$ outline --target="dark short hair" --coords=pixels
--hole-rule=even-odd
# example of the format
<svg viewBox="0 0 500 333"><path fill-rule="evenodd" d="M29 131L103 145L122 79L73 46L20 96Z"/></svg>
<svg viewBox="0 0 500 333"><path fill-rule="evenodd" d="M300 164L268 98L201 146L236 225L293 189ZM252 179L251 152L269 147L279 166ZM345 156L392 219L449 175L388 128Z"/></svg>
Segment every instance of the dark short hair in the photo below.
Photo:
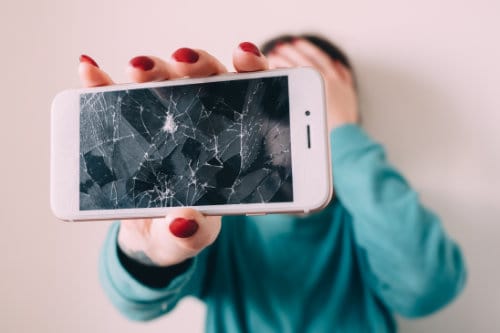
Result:
<svg viewBox="0 0 500 333"><path fill-rule="evenodd" d="M302 34L298 35L282 35L264 42L261 48L262 53L265 55L269 54L278 44L291 42L297 38L301 38L305 39L309 41L318 47L327 54L334 60L338 61L346 67L352 71L353 69L349 60L346 54L337 46L332 42L327 39L314 34Z"/></svg>

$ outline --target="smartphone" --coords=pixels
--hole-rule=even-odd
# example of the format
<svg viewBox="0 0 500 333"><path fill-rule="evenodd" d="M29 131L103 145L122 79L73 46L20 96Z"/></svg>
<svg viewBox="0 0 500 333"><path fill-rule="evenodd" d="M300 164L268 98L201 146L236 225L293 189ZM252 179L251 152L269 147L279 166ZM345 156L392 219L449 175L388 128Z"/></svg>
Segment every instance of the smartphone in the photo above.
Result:
<svg viewBox="0 0 500 333"><path fill-rule="evenodd" d="M332 194L332 183L329 141L326 119L323 83L320 73L310 68L294 68L239 74L227 74L204 78L175 80L149 83L120 85L63 91L53 99L51 114L51 204L53 212L59 219L70 221L163 217L171 207L190 206L208 215L287 213L307 213L321 209L330 201Z"/></svg>

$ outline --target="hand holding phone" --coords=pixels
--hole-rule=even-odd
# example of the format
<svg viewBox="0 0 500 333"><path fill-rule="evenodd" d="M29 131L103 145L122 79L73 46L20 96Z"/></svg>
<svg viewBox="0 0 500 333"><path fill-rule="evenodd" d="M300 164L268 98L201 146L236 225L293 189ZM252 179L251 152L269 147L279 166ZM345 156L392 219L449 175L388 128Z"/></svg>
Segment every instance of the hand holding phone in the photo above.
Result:
<svg viewBox="0 0 500 333"><path fill-rule="evenodd" d="M116 219L165 216L169 207L191 206L208 215L233 214L306 213L323 208L331 197L331 172L322 81L319 73L309 68L290 69L233 75L226 74L208 78L176 80L134 85L116 86L68 91L59 94L54 100L52 112L52 208L61 219L72 220Z"/></svg>

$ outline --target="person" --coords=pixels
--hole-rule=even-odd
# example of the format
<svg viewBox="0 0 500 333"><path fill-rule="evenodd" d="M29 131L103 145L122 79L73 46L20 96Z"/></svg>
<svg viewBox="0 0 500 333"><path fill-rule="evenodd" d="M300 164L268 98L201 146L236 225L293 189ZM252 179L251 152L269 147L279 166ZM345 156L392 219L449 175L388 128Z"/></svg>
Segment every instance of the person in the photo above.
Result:
<svg viewBox="0 0 500 333"><path fill-rule="evenodd" d="M207 305L206 332L396 332L397 328L394 316L419 317L433 313L452 301L464 287L466 276L464 261L460 248L445 232L439 218L420 203L418 195L399 172L387 161L384 148L373 140L361 127L354 76L350 62L341 50L327 40L313 35L279 37L264 44L265 57L253 43L243 42L233 52L233 64L237 72L259 71L278 67L311 66L321 72L325 82L328 124L332 146L334 198L322 212L308 215L227 216L223 218L203 215L194 209L183 207L173 208L165 218L115 222L111 226L100 257L100 279L105 291L114 305L126 316L134 320L148 320L167 314L185 296L196 296ZM227 70L215 57L200 49L180 48L167 60L151 56L141 56L131 59L128 69L132 81L141 82L189 77L200 77L223 73ZM89 56L81 55L79 70L84 87L114 84L111 79Z"/></svg>

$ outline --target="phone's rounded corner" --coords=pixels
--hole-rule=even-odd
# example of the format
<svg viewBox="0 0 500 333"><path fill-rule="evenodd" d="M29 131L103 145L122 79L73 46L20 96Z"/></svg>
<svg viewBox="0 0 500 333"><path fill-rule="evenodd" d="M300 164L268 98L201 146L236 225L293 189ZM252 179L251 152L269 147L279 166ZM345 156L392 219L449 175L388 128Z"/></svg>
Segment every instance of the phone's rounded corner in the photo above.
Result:
<svg viewBox="0 0 500 333"><path fill-rule="evenodd" d="M69 222L74 221L68 216L70 215L67 210L62 204L61 200L58 200L55 195L53 189L51 189L50 200L50 208L53 215L60 221L65 222Z"/></svg>
<svg viewBox="0 0 500 333"><path fill-rule="evenodd" d="M59 211L58 208L55 208L52 202L51 204L51 209L52 213L56 218L59 222L72 222L73 220L67 217L64 212Z"/></svg>
<svg viewBox="0 0 500 333"><path fill-rule="evenodd" d="M51 108L52 112L56 112L54 111L57 110L57 104L58 106L61 102L62 101L67 99L70 95L74 94L74 90L68 89L67 89L57 93L53 98L51 104Z"/></svg>
<svg viewBox="0 0 500 333"><path fill-rule="evenodd" d="M320 82L322 86L324 84L324 80L323 77L320 72L316 68L312 67L302 67L303 71L319 82Z"/></svg>
<svg viewBox="0 0 500 333"><path fill-rule="evenodd" d="M79 113L78 105L79 101L79 91L75 90L71 90L64 90L55 95L52 101L50 110L51 136L52 140L56 140L56 136L60 140L59 136L63 136L65 139L65 133L76 126L78 122L78 117L75 116ZM53 142L53 146L59 144L58 142Z"/></svg>
<svg viewBox="0 0 500 333"><path fill-rule="evenodd" d="M304 213L312 213L320 211L324 209L329 205L333 198L333 187L334 186L330 185L328 190L323 197L318 200L308 211L304 211Z"/></svg>

